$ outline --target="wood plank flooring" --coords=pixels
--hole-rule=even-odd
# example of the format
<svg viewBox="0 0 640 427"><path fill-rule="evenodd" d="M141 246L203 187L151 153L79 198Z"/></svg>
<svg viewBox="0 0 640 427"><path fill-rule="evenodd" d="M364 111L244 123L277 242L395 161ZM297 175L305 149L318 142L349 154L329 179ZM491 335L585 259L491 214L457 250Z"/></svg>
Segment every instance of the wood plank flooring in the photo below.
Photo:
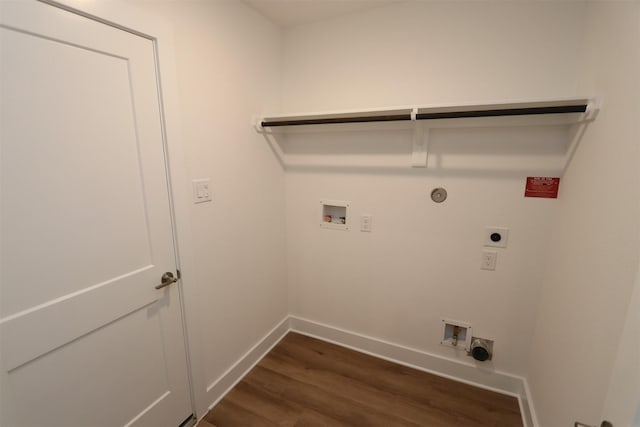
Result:
<svg viewBox="0 0 640 427"><path fill-rule="evenodd" d="M279 426L283 427L324 426L522 426L517 399L450 380L373 357L295 333L289 333L269 354L262 359L230 393L205 416L204 420L218 427Z"/></svg>
<svg viewBox="0 0 640 427"><path fill-rule="evenodd" d="M216 427L216 426L210 423L204 418L197 423L197 427Z"/></svg>

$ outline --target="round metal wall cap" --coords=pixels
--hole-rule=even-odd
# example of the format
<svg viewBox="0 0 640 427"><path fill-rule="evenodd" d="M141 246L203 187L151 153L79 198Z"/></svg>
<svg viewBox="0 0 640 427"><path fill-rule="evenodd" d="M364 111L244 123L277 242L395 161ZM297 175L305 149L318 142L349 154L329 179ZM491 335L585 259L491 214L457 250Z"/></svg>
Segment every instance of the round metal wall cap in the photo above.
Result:
<svg viewBox="0 0 640 427"><path fill-rule="evenodd" d="M435 188L431 193L431 197L433 201L437 203L441 203L445 201L447 197L447 191L443 188Z"/></svg>

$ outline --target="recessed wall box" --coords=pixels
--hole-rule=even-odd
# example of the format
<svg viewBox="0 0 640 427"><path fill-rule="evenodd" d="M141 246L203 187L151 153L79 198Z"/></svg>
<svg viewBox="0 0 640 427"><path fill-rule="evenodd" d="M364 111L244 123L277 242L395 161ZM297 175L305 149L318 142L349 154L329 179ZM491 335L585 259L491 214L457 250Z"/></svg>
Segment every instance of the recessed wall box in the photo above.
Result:
<svg viewBox="0 0 640 427"><path fill-rule="evenodd" d="M346 201L330 200L324 199L320 201L321 209L320 227L322 228L347 231L349 228L349 218L348 213L350 202Z"/></svg>
<svg viewBox="0 0 640 427"><path fill-rule="evenodd" d="M441 319L442 327L442 337L441 344L447 346L460 349L469 352L471 346L472 328L470 324L463 322L447 319Z"/></svg>
<svg viewBox="0 0 640 427"><path fill-rule="evenodd" d="M485 338L472 337L471 342L471 348L468 354L475 359L482 362L492 359L494 342L493 340L483 339Z"/></svg>

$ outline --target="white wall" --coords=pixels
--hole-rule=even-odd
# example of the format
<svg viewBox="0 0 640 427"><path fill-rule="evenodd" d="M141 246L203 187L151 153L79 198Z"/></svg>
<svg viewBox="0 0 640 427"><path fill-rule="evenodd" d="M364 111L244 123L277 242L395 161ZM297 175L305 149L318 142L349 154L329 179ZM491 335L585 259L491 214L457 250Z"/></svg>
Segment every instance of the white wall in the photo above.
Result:
<svg viewBox="0 0 640 427"><path fill-rule="evenodd" d="M601 419L609 420L614 425L627 425L640 426L640 341L636 338L640 337L640 269L639 269L634 288L627 310L626 320L621 334L611 379L606 397Z"/></svg>
<svg viewBox="0 0 640 427"><path fill-rule="evenodd" d="M203 334L207 384L211 383L287 313L287 279L290 287L288 308L293 314L446 356L456 356L439 345L440 316L470 321L476 334L497 340L493 368L529 376L542 425L569 424L578 417L597 424L619 342L638 257L637 234L638 198L620 196L637 182L637 152L630 142L631 108L635 68L609 67L637 41L637 16L620 6L589 5L579 2L410 2L286 30L283 40L278 29L237 1L132 2L175 26L179 81L190 178L212 177L215 203L191 207L201 305L198 313ZM267 143L248 126L249 116L262 111L294 111L572 96L578 93L605 95L605 109L588 134L562 185L559 200L523 199L524 177L541 169L522 167L534 154L538 160L558 154L544 141L559 139L559 130L551 128L541 133L505 131L497 135L479 131L435 132L429 170L407 168L410 132L310 133L280 140L292 163L285 177ZM319 200L324 197L351 200L351 218L367 212L375 216L372 234L319 230ZM482 229L486 225L507 225L511 230L509 249L500 251L496 272L479 271ZM576 335L576 345L563 346L566 335L558 323L576 330L584 321L590 334ZM445 204L436 205L427 198L430 189L444 185L451 195ZM500 153L511 140L520 143L507 157ZM532 358L528 365L536 316L538 320ZM605 342L594 355L591 337ZM547 344L563 350L547 354L542 350ZM606 196L601 204L594 203L594 193ZM545 283L540 311L541 283ZM277 103L282 84L282 106ZM544 275L547 260L552 268ZM594 370L593 378L582 369Z"/></svg>
<svg viewBox="0 0 640 427"><path fill-rule="evenodd" d="M286 176L288 275L290 290L290 311L295 315L445 356L456 357L454 350L439 345L441 316L471 322L476 335L496 340L495 360L487 367L518 374L525 374L536 315L543 266L549 246L551 220L559 200L524 199L524 177L541 170L524 166L530 157L554 159L554 149L544 144L557 139L559 130L551 128L538 135L530 129L521 132L509 129L493 134L482 130L434 131L430 169L409 169L411 132L393 131L308 133L279 138L290 165ZM582 44L585 4L576 2L409 2L295 28L285 31L283 110L289 112L389 106L574 96L582 62ZM350 201L355 228L346 232L319 229L319 202L323 197ZM484 225L510 227L509 248L500 250L496 272L479 270ZM428 198L432 188L444 185L450 198L439 206ZM361 233L358 229L358 216L364 213L373 214L373 233Z"/></svg>
<svg viewBox="0 0 640 427"><path fill-rule="evenodd" d="M531 97L541 98L574 95L580 52L584 6L581 2L425 1L412 1L290 29L285 36L283 107L288 112L414 104L498 100Z"/></svg>
<svg viewBox="0 0 640 427"><path fill-rule="evenodd" d="M268 146L251 126L250 117L257 111L279 109L280 92L281 31L256 12L236 0L198 1L154 1L130 0L133 5L171 24L174 29L178 81L182 114L183 138L189 179L210 178L214 202L190 206L196 269L195 274L200 302L198 309L202 346L206 385L210 385L287 314L287 296L285 262L284 195L284 173Z"/></svg>
<svg viewBox="0 0 640 427"><path fill-rule="evenodd" d="M640 46L640 2L592 2L588 7L583 88L604 98L604 107L597 119L588 130L561 187L557 215L553 223L552 241L528 375L538 415L542 426L569 425L578 420L592 424L599 423L637 272L640 246L639 140ZM629 374L638 367L636 359ZM629 419L615 425L628 425Z"/></svg>

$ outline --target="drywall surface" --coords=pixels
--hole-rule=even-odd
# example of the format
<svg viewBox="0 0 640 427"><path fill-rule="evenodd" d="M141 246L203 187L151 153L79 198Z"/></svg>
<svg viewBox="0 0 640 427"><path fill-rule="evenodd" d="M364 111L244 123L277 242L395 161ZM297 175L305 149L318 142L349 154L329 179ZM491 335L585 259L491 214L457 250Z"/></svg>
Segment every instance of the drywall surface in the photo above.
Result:
<svg viewBox="0 0 640 427"><path fill-rule="evenodd" d="M640 4L636 2L589 2L586 28L584 89L603 96L603 108L597 119L589 128L561 185L557 214L553 226L552 239L528 375L538 416L542 426L571 425L576 420L595 425L599 425L611 376L636 278L640 248L640 206L639 129L640 105L637 100L640 88ZM637 359L629 370L637 369ZM620 421L621 425L628 425L628 419Z"/></svg>
<svg viewBox="0 0 640 427"><path fill-rule="evenodd" d="M280 30L252 9L235 0L201 1L136 1L130 3L171 23L174 30L184 141L190 179L210 178L213 202L191 205L191 225L194 238L200 304L198 312L202 334L207 386L211 384L280 321L287 313L284 212L284 175L280 165L263 139L251 126L250 117L257 111L279 108L281 37ZM181 189L190 193L192 188Z"/></svg>
<svg viewBox="0 0 640 427"><path fill-rule="evenodd" d="M614 425L631 425L636 426L640 425L640 385L640 342L638 338L640 334L640 272L639 270L631 299L627 311L627 315L620 339L613 372L601 418L610 421Z"/></svg>
<svg viewBox="0 0 640 427"><path fill-rule="evenodd" d="M575 81L581 50L584 3L580 2L416 1L393 5L314 24L302 25L286 31L283 82L283 105L287 112L309 111L401 105L452 103L530 98L560 97L575 94Z"/></svg>
<svg viewBox="0 0 640 427"><path fill-rule="evenodd" d="M410 168L412 131L375 127L368 131L309 131L278 137L287 165L287 247L291 314L304 318L473 364L465 352L440 345L442 317L472 323L474 335L495 340L495 357L480 368L524 375L536 316L542 272L549 248L549 231L557 200L523 198L526 176L544 174L544 159L555 161L562 130L528 128L432 130L428 169ZM438 104L574 96L581 59L584 4L569 2L408 2L319 23L299 26L285 32L283 110L288 112L424 104ZM485 225L510 228L508 248L499 248L496 271L480 270ZM349 200L348 232L320 228L321 199ZM440 205L428 197L434 187L445 187L450 197ZM373 231L361 233L359 221L362 214L373 215Z"/></svg>
<svg viewBox="0 0 640 427"><path fill-rule="evenodd" d="M464 352L441 346L441 317L472 323L474 335L495 340L495 358L485 366L513 373L522 373L528 350L538 297L541 254L545 252L553 201L523 198L523 179L486 176L437 176L373 170L369 172L292 172L287 176L288 206L288 259L292 314L422 350L471 362ZM496 271L480 271L480 263L484 229L486 225L505 226L510 229L509 248L499 250ZM320 200L325 197L351 201L347 219L353 228L347 231L320 229ZM428 196L431 189L443 185L450 195L444 204L434 204ZM359 232L359 217L364 214L373 215L373 231Z"/></svg>

